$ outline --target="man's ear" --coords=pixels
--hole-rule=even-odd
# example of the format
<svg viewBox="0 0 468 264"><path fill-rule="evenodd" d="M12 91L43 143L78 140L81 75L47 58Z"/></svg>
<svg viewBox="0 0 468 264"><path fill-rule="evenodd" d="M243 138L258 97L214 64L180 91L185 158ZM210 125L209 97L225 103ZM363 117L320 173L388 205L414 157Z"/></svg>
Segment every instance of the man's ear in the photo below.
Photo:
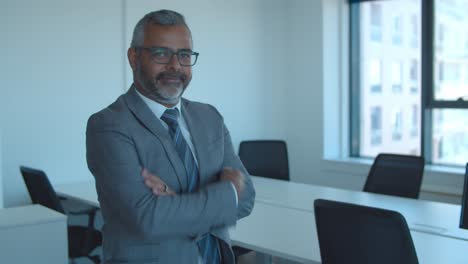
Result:
<svg viewBox="0 0 468 264"><path fill-rule="evenodd" d="M130 47L127 52L127 54L128 60L133 72L135 72L137 68L137 66L138 54L137 49L133 48Z"/></svg>

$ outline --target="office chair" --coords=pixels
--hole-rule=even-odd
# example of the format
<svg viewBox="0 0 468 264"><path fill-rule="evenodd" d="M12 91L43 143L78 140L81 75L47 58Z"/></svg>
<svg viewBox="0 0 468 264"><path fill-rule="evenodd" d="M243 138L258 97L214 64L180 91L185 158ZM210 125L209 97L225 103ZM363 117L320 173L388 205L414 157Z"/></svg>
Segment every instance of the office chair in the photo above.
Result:
<svg viewBox="0 0 468 264"><path fill-rule="evenodd" d="M351 263L368 264L393 264L397 263L402 264L417 264L418 261L411 235L404 217L400 213L393 211L346 203L327 200L317 199L314 203L315 217L322 264L347 264Z"/></svg>
<svg viewBox="0 0 468 264"><path fill-rule="evenodd" d="M465 176L463 192L461 206L461 210L460 223L459 227L464 229L468 229L468 162L466 165Z"/></svg>
<svg viewBox="0 0 468 264"><path fill-rule="evenodd" d="M289 172L288 156L286 142L281 140L254 140L252 141L241 141L239 149L239 156L250 175L290 181Z"/></svg>
<svg viewBox="0 0 468 264"><path fill-rule="evenodd" d="M75 204L75 210L66 211L62 205L68 204L72 206L72 202L66 201L61 203L60 199L55 192L51 184L46 175L43 171L21 166L20 170L29 193L33 204L39 204L63 214L78 215L88 215L88 226L68 226L68 249L69 257L72 261L76 258L85 257L89 259L94 263L100 263L100 257L96 255L91 256L90 254L94 249L102 244L102 234L94 228L94 220L96 212L98 208L91 206L85 206L81 205L81 208Z"/></svg>
<svg viewBox="0 0 468 264"><path fill-rule="evenodd" d="M363 191L398 196L417 199L419 196L422 180L425 162L423 157L419 156L415 156L395 154L379 154L375 159L369 173Z"/></svg>
<svg viewBox="0 0 468 264"><path fill-rule="evenodd" d="M289 166L286 142L281 140L253 140L251 141L241 141L239 148L239 157L246 169L250 175L258 176L289 181L290 180L289 173ZM233 249L236 260L240 256L249 253L251 250L237 246L233 246Z"/></svg>

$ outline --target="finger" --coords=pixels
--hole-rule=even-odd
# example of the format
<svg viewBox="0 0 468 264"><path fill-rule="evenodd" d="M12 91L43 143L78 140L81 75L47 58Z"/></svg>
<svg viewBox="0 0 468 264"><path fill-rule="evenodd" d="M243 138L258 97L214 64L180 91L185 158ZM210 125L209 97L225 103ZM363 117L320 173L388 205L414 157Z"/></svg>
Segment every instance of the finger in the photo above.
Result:
<svg viewBox="0 0 468 264"><path fill-rule="evenodd" d="M152 178L148 179L151 183L153 186L157 186L159 191L165 192L167 189L166 185L161 179L154 177L150 177Z"/></svg>
<svg viewBox="0 0 468 264"><path fill-rule="evenodd" d="M143 168L141 172L141 175L145 178L149 178L151 176L149 172L146 168Z"/></svg>
<svg viewBox="0 0 468 264"><path fill-rule="evenodd" d="M167 194L170 195L174 195L175 193L173 190L168 187L166 191Z"/></svg>
<svg viewBox="0 0 468 264"><path fill-rule="evenodd" d="M167 192L162 191L162 192L157 190L153 190L153 194L158 196L162 196L173 195L176 193L170 190L166 191Z"/></svg>
<svg viewBox="0 0 468 264"><path fill-rule="evenodd" d="M223 171L230 172L234 171L233 170L233 168L229 167L225 167L224 166Z"/></svg>
<svg viewBox="0 0 468 264"><path fill-rule="evenodd" d="M142 168L141 175L145 178L156 178L161 179L156 175L151 173L148 169L144 168L143 170Z"/></svg>
<svg viewBox="0 0 468 264"><path fill-rule="evenodd" d="M153 177L148 177L150 178L145 178L144 183L145 181L145 185L150 188L159 192L164 192L165 186L165 184L161 181Z"/></svg>
<svg viewBox="0 0 468 264"><path fill-rule="evenodd" d="M150 173L147 169L143 169L142 174L142 175L144 178L144 179L156 184L161 182L162 184L162 180L157 176Z"/></svg>

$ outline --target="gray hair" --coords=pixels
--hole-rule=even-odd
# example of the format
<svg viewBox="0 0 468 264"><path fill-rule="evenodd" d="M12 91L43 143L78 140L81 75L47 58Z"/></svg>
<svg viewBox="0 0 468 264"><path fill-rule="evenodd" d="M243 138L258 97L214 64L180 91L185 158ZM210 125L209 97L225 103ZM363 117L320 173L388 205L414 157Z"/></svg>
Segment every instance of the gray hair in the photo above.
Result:
<svg viewBox="0 0 468 264"><path fill-rule="evenodd" d="M147 14L141 19L139 21L134 28L133 35L130 47L133 48L142 46L144 41L144 31L146 26L151 23L152 24L168 26L172 26L181 25L185 26L190 32L188 25L186 24L184 16L174 11L168 10L157 10L159 11L154 11Z"/></svg>

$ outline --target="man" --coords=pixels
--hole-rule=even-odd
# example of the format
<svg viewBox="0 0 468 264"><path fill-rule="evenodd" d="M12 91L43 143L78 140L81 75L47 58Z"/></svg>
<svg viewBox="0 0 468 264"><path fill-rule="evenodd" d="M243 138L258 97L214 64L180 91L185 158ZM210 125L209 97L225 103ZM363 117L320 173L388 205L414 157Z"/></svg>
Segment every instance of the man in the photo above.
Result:
<svg viewBox="0 0 468 264"><path fill-rule="evenodd" d="M127 55L133 72L134 82L128 92L120 97L111 105L90 117L87 128L87 156L88 166L96 180L96 186L104 220L103 233L103 254L105 263L233 263L234 259L230 244L228 227L234 225L238 219L249 215L253 207L255 192L250 178L238 157L234 152L229 133L221 116L214 107L180 98L193 77L191 68L196 62L198 53L192 51L192 36L183 16L173 11L161 10L146 15L139 21L134 30L132 42Z"/></svg>

